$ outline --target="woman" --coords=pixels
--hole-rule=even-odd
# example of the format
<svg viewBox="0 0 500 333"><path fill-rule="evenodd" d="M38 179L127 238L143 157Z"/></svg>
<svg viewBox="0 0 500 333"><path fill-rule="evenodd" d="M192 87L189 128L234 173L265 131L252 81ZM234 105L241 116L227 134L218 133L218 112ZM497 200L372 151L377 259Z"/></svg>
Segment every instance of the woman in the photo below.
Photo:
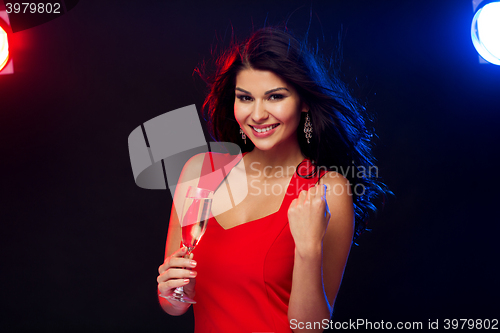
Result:
<svg viewBox="0 0 500 333"><path fill-rule="evenodd" d="M159 267L158 293L165 294L182 285L187 296L195 298L195 332L321 332L330 319L352 242L364 229L370 213L375 212L374 199L386 193L382 183L366 172L374 168L370 148L371 133L366 128L363 108L353 100L341 82L331 77L306 47L289 33L275 28L262 28L243 43L233 45L219 58L216 74L208 79L211 90L204 103L211 134L216 141L234 142L242 146L243 158L234 165L226 178L232 192L224 193L224 186L218 187L214 196L212 210L214 217L209 220L207 230L191 258L184 258L187 249L180 247L180 226L173 207L180 205L188 185L199 185L194 180L208 164L207 154L197 155L186 163L174 199L167 241L165 262ZM160 298L160 304L168 314L177 315L184 314L190 305ZM229 209L233 198L243 198L234 208Z"/></svg>

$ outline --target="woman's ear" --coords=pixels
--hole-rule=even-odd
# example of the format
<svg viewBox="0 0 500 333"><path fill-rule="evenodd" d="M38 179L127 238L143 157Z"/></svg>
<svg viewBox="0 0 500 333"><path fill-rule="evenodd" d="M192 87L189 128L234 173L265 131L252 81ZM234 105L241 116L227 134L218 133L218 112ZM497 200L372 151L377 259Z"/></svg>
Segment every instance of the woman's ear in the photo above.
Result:
<svg viewBox="0 0 500 333"><path fill-rule="evenodd" d="M309 106L304 102L302 102L301 108L301 112L308 112L309 110Z"/></svg>

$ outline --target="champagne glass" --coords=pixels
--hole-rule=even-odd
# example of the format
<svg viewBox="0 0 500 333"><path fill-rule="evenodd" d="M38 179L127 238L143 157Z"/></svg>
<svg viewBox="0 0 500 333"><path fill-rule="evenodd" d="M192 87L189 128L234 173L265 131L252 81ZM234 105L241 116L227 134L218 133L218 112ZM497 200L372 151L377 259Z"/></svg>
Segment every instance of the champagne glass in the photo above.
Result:
<svg viewBox="0 0 500 333"><path fill-rule="evenodd" d="M210 214L213 196L213 191L192 186L189 186L183 206L182 214L180 220L182 232L182 244L188 249L185 257L189 257L189 256L204 234ZM196 301L195 301L184 295L183 287L178 287L171 293L163 297L170 300L174 300L186 303L196 304Z"/></svg>

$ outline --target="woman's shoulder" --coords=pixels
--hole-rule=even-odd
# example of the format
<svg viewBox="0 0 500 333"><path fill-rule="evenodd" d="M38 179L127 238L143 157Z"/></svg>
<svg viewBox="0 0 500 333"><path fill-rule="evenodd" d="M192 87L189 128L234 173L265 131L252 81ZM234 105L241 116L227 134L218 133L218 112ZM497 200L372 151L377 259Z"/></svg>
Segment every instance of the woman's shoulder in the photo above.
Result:
<svg viewBox="0 0 500 333"><path fill-rule="evenodd" d="M191 157L184 165L182 172L182 177L186 179L194 179L199 177L200 176L205 156L206 153L200 153Z"/></svg>
<svg viewBox="0 0 500 333"><path fill-rule="evenodd" d="M319 174L320 172L319 178L320 176L319 183L321 184L325 184L329 190L337 188L341 188L341 187L346 189L345 194L350 194L350 182L345 176L340 173L336 171L324 169L322 171L320 168Z"/></svg>
<svg viewBox="0 0 500 333"><path fill-rule="evenodd" d="M336 171L327 171L320 180L320 184L326 185L326 199L331 216L331 221L336 221L335 224L330 223L330 225L334 225L330 230L330 236L336 237L335 234L348 235L344 238L352 240L352 235L354 224L354 210L351 185L348 179L340 173Z"/></svg>
<svg viewBox="0 0 500 333"><path fill-rule="evenodd" d="M195 155L188 160L185 165L185 167L201 167L206 157L207 158L219 159L229 155L230 154L226 154L215 152L204 152Z"/></svg>
<svg viewBox="0 0 500 333"><path fill-rule="evenodd" d="M184 166L183 171L190 179L191 177L195 178L200 176L203 170L203 166L205 165L210 167L211 170L213 168L217 169L228 164L240 155L230 155L229 153L207 152L203 152L195 155L188 160Z"/></svg>

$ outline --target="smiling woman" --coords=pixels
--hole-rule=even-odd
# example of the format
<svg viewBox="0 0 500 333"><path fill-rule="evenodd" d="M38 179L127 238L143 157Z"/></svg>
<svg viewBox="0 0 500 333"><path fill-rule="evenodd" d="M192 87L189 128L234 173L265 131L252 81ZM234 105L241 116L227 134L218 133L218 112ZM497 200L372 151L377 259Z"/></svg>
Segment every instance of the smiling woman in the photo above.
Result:
<svg viewBox="0 0 500 333"><path fill-rule="evenodd" d="M349 166L358 170L374 166L369 146L371 135L365 123L364 109L353 99L339 80L329 75L304 44L295 39L289 32L274 28L265 28L257 31L242 43L234 43L217 61L215 76L206 77L201 70L197 71L208 81L210 91L204 103L210 133L216 141L233 142L241 146L244 157L235 161L225 179L217 179L210 184L202 179L196 186L215 190L212 206L212 211L203 240L193 252L195 258L184 258L185 249L179 249L180 228L173 206L167 240L165 262L159 267L158 288L160 296L182 285L188 297L195 298L195 333L262 332L302 332L301 326L291 324L299 322L322 322L330 319L352 242L364 230L369 214L375 211L374 198L385 195L386 190L379 180L364 176L358 172L343 175L335 171ZM212 154L194 156L184 167L183 175L199 175L211 166ZM167 313L177 315L184 313L190 305L160 298L160 304ZM231 209L232 197L241 197L239 193L249 193ZM232 186L226 194L220 185L225 180ZM363 192L354 192L361 185ZM323 331L319 328L306 332Z"/></svg>

